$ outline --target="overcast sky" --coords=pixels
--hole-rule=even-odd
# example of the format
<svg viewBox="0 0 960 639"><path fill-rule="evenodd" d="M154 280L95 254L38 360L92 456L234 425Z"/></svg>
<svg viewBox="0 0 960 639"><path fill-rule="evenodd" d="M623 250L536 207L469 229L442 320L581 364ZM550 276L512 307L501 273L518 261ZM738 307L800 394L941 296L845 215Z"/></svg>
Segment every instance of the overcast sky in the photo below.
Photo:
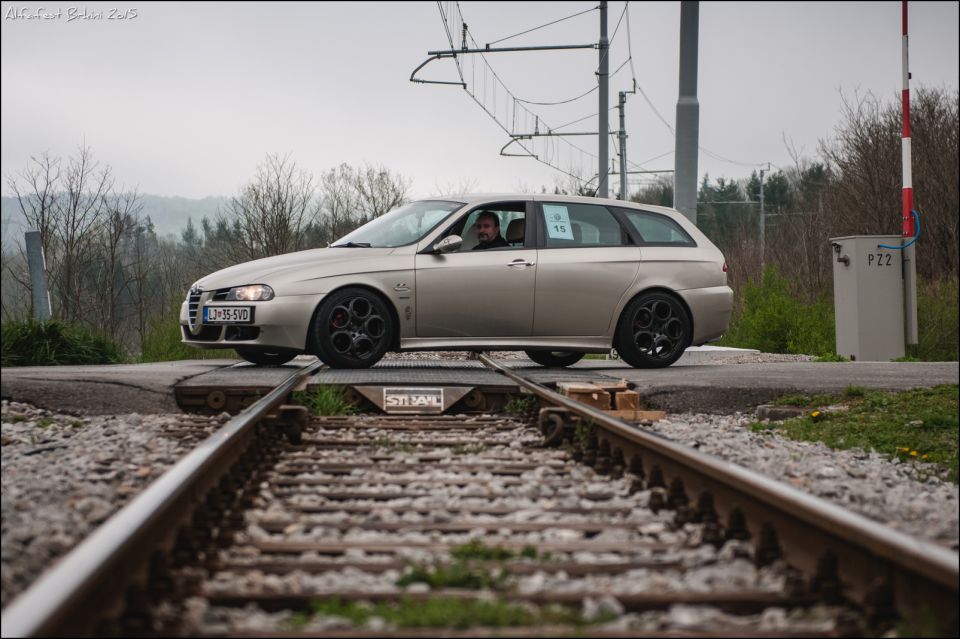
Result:
<svg viewBox="0 0 960 639"><path fill-rule="evenodd" d="M569 100L596 87L597 50L489 54L484 57L511 95L498 86L480 56L460 56L471 95L458 86L410 83L411 72L434 50L450 48L440 9L434 2L227 3L2 3L2 172L5 177L28 166L30 156L46 152L67 157L84 141L101 162L111 164L118 183L150 194L191 197L233 194L250 179L268 152L286 155L315 176L340 163L381 165L411 180L413 196L430 196L463 185L482 192L549 189L567 176L533 159L499 156L510 137L478 102L516 134L533 124L521 105L552 128L585 117L563 131L597 131L598 92L562 105L538 106L513 101L554 102ZM901 89L901 2L701 2L699 24L700 175L739 177L768 162L783 168L792 164L784 138L806 157L815 157L819 141L830 137L846 100L871 92L891 102ZM678 90L679 2L631 3L628 22L623 2L609 2L610 72L632 57L610 81L610 107L616 106L618 91L631 89L634 77L665 123L638 92L627 100L628 159L648 169L673 169L673 127ZM459 3L472 38L483 45L579 12L584 14L493 46L593 44L600 38L598 2L464 2ZM912 87L958 88L958 2L909 2ZM588 177L596 173L597 137L569 137L538 148L542 160ZM454 62L442 59L426 66L417 77L440 80L460 80ZM610 118L611 130L619 127L615 109Z"/></svg>

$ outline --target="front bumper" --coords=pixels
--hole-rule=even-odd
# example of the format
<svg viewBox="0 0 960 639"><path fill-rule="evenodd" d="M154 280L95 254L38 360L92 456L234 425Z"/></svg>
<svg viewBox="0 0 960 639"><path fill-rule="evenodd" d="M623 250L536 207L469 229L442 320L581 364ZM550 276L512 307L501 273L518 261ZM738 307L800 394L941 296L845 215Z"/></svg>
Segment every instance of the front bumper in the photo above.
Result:
<svg viewBox="0 0 960 639"><path fill-rule="evenodd" d="M268 301L240 303L236 302L215 302L202 298L196 312L196 318L203 317L203 306L254 306L254 322L247 324L208 324L196 323L191 331L190 312L188 302L184 301L180 308L181 342L196 348L203 349L234 348L240 346L258 346L289 349L303 351L307 350L306 340L313 314L323 294L295 296L280 296Z"/></svg>

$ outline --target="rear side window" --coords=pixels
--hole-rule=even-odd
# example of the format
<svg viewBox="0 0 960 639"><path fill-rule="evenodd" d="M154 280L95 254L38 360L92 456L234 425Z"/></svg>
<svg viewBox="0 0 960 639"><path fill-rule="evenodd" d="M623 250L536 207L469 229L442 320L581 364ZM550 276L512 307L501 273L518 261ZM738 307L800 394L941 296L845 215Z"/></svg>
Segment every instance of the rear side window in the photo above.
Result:
<svg viewBox="0 0 960 639"><path fill-rule="evenodd" d="M609 210L602 206L589 204L544 202L542 206L545 224L546 248L611 246L620 246L628 243L620 224Z"/></svg>
<svg viewBox="0 0 960 639"><path fill-rule="evenodd" d="M625 217L635 233L641 245L652 246L696 246L696 242L691 237L679 224L667 216L650 212L621 208L617 210Z"/></svg>

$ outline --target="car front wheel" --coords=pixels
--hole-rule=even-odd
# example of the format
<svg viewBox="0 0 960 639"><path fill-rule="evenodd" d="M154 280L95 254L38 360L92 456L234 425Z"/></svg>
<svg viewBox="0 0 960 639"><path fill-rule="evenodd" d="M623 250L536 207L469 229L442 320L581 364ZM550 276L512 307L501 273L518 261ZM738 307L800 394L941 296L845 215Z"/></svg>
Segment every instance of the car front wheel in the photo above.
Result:
<svg viewBox="0 0 960 639"><path fill-rule="evenodd" d="M325 298L318 308L314 321L312 334L314 351L325 363L335 368L367 368L379 361L389 348L393 340L394 325L387 304L378 296L361 288L347 288L336 292Z"/></svg>
<svg viewBox="0 0 960 639"><path fill-rule="evenodd" d="M550 367L565 367L574 364L583 358L584 353L577 352L555 351L525 351L526 355L535 362L543 366Z"/></svg>
<svg viewBox="0 0 960 639"><path fill-rule="evenodd" d="M622 359L632 366L639 368L660 368L669 366L679 359L692 340L692 330L690 318L684 306L673 296L665 293L651 292L640 296L628 304L619 321L617 331L617 350Z"/></svg>
<svg viewBox="0 0 960 639"><path fill-rule="evenodd" d="M298 351L290 349L265 349L237 348L236 351L240 357L249 362L257 365L276 366L283 365L298 355Z"/></svg>

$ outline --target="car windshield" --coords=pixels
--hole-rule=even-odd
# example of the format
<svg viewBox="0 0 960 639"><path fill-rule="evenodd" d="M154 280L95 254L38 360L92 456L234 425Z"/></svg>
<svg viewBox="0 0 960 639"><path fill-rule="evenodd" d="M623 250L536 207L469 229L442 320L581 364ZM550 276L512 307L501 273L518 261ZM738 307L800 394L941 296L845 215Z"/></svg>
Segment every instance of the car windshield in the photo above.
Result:
<svg viewBox="0 0 960 639"><path fill-rule="evenodd" d="M419 240L431 230L450 213L462 207L464 203L449 201L432 200L414 202L404 205L377 218L355 230L333 243L331 247L366 247L391 248L406 245Z"/></svg>

